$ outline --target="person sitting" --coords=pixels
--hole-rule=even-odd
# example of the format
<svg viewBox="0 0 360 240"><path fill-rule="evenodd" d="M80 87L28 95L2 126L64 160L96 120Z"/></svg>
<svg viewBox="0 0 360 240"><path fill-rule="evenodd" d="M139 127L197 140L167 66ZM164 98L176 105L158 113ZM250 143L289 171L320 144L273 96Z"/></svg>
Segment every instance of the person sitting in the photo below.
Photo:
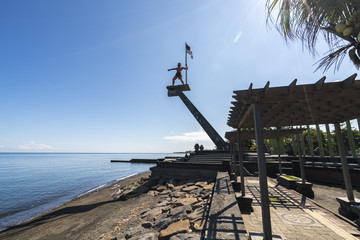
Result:
<svg viewBox="0 0 360 240"><path fill-rule="evenodd" d="M199 151L199 144L197 142L194 147L196 153L197 152Z"/></svg>
<svg viewBox="0 0 360 240"><path fill-rule="evenodd" d="M202 145L200 145L200 151L204 151L204 146Z"/></svg>
<svg viewBox="0 0 360 240"><path fill-rule="evenodd" d="M181 71L185 69L186 70L188 70L188 66L186 64L186 67L181 67L181 63L178 63L177 68L172 68L167 70L169 71L174 70L176 70L176 73L172 80L172 86L174 86L176 78L177 79L179 79L182 83L183 85L184 83L182 76Z"/></svg>

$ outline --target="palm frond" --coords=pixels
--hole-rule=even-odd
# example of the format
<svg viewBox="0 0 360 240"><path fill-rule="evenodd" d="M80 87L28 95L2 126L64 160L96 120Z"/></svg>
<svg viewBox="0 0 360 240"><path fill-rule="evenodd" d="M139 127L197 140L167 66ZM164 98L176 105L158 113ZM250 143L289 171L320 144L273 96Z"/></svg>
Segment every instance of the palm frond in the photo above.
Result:
<svg viewBox="0 0 360 240"><path fill-rule="evenodd" d="M314 64L318 64L318 66L315 71L320 70L318 69L323 69L323 73L330 69L331 66L334 65L334 72L337 70L339 70L339 68L349 48L352 47L352 44L344 46L343 46L339 48L335 51L331 51L331 53L321 59Z"/></svg>
<svg viewBox="0 0 360 240"><path fill-rule="evenodd" d="M315 48L319 36L322 35L326 42L328 43L332 53L318 61L320 65L317 69L322 68L328 70L334 63L336 69L338 69L345 55L343 47L346 41L354 46L358 44L357 40L350 36L346 38L344 35L336 33L335 26L338 22L347 20L355 10L360 9L360 0L267 0L266 7L268 11L267 22L271 21L275 25L286 41L298 39L302 42L303 47L309 50L311 54L315 55L316 51ZM275 10L277 4L279 8L275 22L272 15ZM324 63L329 60L328 64Z"/></svg>

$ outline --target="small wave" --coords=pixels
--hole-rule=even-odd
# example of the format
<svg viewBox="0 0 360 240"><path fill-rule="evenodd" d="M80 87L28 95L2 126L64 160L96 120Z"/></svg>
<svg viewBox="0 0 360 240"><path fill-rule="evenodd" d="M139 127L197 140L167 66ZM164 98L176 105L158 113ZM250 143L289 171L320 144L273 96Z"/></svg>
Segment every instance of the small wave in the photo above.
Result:
<svg viewBox="0 0 360 240"><path fill-rule="evenodd" d="M77 196L77 197L81 197L97 190L102 188L106 186L108 184L104 184L102 185L101 185L92 189L90 189L90 190L83 193Z"/></svg>
<svg viewBox="0 0 360 240"><path fill-rule="evenodd" d="M124 180L133 176L137 175L139 173L134 173L129 175L128 175L115 180L101 185L97 187L91 189L77 196L76 198L79 198L86 195L90 194L90 193L103 188L111 185L114 183Z"/></svg>
<svg viewBox="0 0 360 240"><path fill-rule="evenodd" d="M131 174L127 176L117 179L116 178L116 182L129 178L138 174L139 173L134 173L132 174Z"/></svg>

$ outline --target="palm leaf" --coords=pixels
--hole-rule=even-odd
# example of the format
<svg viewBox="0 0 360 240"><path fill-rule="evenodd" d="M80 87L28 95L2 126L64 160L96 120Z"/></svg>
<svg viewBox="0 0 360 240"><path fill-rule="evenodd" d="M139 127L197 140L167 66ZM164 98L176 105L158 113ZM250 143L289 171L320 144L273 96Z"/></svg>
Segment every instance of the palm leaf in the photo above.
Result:
<svg viewBox="0 0 360 240"><path fill-rule="evenodd" d="M314 64L318 64L318 66L315 71L320 70L318 69L323 69L323 73L327 71L333 64L334 66L334 72L337 70L339 70L341 64L349 48L353 46L351 44L349 45L343 46L337 49L336 51L332 52L326 56L321 59L317 62Z"/></svg>
<svg viewBox="0 0 360 240"><path fill-rule="evenodd" d="M311 54L316 55L316 45L319 35L322 36L329 45L331 53L326 57L323 58L317 63L322 64L316 69L323 68L327 70L334 64L336 69L338 69L345 55L341 50L344 46L344 42L348 42L354 46L358 44L357 40L351 36L347 37L337 33L335 29L335 26L338 22L347 20L356 9L360 9L360 0L267 0L266 7L268 11L267 22L271 21L275 25L286 41L297 39L301 41L304 47L308 49ZM276 20L274 21L272 14L275 10L276 5L280 6L278 11ZM324 63L329 60L329 64Z"/></svg>

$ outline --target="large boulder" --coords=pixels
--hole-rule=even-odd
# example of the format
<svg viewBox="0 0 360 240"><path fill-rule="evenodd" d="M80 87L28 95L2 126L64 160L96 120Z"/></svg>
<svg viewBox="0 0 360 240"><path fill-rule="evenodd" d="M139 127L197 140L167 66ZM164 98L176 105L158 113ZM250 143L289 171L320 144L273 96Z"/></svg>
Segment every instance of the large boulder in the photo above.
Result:
<svg viewBox="0 0 360 240"><path fill-rule="evenodd" d="M158 238L158 237L157 233L150 232L152 233L146 233L140 236L136 236L129 239L127 240L157 240Z"/></svg>
<svg viewBox="0 0 360 240"><path fill-rule="evenodd" d="M155 207L157 208L154 208L150 210L143 213L141 217L147 220L148 221L154 221L158 216L162 214L162 212L163 208L159 207Z"/></svg>
<svg viewBox="0 0 360 240"><path fill-rule="evenodd" d="M165 239L169 239L172 236L179 233L184 233L188 232L190 227L190 223L188 219L184 220L183 220L170 224L167 228L160 231L159 238L161 240Z"/></svg>
<svg viewBox="0 0 360 240"><path fill-rule="evenodd" d="M170 211L169 215L185 215L185 216L189 213L191 213L192 209L190 205L186 205L182 206L176 207L172 209L170 209Z"/></svg>
<svg viewBox="0 0 360 240"><path fill-rule="evenodd" d="M169 240L200 240L201 238L201 236L197 234L191 233L179 233L181 234L177 234L171 237Z"/></svg>
<svg viewBox="0 0 360 240"><path fill-rule="evenodd" d="M197 200L199 199L190 197L188 198L183 198L175 199L175 201L174 202L180 205L190 205L195 203L199 201Z"/></svg>
<svg viewBox="0 0 360 240"><path fill-rule="evenodd" d="M191 186L185 187L181 189L181 191L188 192L192 191L193 190L200 188L194 185Z"/></svg>

